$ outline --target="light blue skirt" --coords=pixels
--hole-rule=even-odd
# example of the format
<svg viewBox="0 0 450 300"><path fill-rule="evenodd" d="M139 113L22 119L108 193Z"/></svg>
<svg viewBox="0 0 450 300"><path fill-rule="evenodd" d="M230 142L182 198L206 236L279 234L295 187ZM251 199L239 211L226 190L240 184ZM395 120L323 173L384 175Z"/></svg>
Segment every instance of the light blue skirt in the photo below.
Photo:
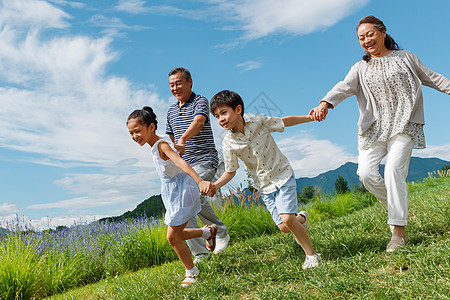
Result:
<svg viewBox="0 0 450 300"><path fill-rule="evenodd" d="M200 194L199 189L195 181L190 176L183 172L171 178L166 177L161 179L161 195L166 211L164 223L169 226L176 226L184 224L199 213L201 209Z"/></svg>

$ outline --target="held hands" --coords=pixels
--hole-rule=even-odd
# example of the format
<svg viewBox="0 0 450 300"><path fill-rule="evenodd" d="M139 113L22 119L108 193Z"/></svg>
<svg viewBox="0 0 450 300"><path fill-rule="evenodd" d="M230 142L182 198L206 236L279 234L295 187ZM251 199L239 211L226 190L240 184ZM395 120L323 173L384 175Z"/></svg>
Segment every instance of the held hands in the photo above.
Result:
<svg viewBox="0 0 450 300"><path fill-rule="evenodd" d="M318 122L325 120L328 112L328 103L324 101L322 102L320 102L319 106L316 107L310 110L309 115L314 119L312 120L320 121Z"/></svg>
<svg viewBox="0 0 450 300"><path fill-rule="evenodd" d="M201 193L210 197L212 197L214 196L216 192L216 188L214 184L210 182L202 180L198 185Z"/></svg>
<svg viewBox="0 0 450 300"><path fill-rule="evenodd" d="M309 118L309 121L307 122L311 121L315 121L315 119L313 115L311 115L311 111L313 111L313 108L308 115L305 116Z"/></svg>

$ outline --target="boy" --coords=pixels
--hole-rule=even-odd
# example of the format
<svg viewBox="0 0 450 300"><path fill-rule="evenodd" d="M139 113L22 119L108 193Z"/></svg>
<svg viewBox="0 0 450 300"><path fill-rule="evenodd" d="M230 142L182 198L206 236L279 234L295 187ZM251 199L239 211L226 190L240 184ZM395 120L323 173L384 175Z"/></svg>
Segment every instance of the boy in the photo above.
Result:
<svg viewBox="0 0 450 300"><path fill-rule="evenodd" d="M225 90L218 93L211 99L210 106L211 113L215 116L221 126L229 131L223 139L223 155L225 163L225 173L215 182L216 190L227 183L234 177L239 166L237 158L239 157L245 164L248 172L252 177L256 188L260 191L262 199L279 229L284 232L291 232L306 254L306 259L303 265L303 269L314 268L320 264L320 255L315 252L306 230L308 216L307 212L301 212L297 215L298 206L297 202L296 183L292 167L287 159L280 151L271 134L274 131L283 132L285 126L291 126L315 120L308 115L304 116L291 116L279 118L260 115L244 117L244 104L240 96L234 92Z"/></svg>

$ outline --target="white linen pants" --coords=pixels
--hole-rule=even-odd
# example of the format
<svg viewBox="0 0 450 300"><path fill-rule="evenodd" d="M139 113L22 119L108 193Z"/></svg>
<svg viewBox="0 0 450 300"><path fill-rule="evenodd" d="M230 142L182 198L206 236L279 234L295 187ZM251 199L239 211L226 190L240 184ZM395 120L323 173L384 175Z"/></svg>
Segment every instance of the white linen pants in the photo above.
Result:
<svg viewBox="0 0 450 300"><path fill-rule="evenodd" d="M357 173L365 187L382 203L388 206L388 225L406 226L407 224L409 199L408 194L408 187L406 181L411 156L414 143L410 136L403 134L397 134L385 142L376 142L367 150L360 150L358 160L358 169ZM384 180L379 173L379 167L381 160L387 155L385 166Z"/></svg>

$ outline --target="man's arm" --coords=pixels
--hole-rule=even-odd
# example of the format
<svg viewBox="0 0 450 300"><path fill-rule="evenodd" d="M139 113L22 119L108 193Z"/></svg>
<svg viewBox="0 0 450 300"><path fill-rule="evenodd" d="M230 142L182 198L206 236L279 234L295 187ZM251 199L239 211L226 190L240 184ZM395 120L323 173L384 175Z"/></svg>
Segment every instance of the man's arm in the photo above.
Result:
<svg viewBox="0 0 450 300"><path fill-rule="evenodd" d="M177 144L183 147L185 143L193 137L198 134L203 127L207 119L204 115L196 115L193 121L188 128L183 134L178 141Z"/></svg>

